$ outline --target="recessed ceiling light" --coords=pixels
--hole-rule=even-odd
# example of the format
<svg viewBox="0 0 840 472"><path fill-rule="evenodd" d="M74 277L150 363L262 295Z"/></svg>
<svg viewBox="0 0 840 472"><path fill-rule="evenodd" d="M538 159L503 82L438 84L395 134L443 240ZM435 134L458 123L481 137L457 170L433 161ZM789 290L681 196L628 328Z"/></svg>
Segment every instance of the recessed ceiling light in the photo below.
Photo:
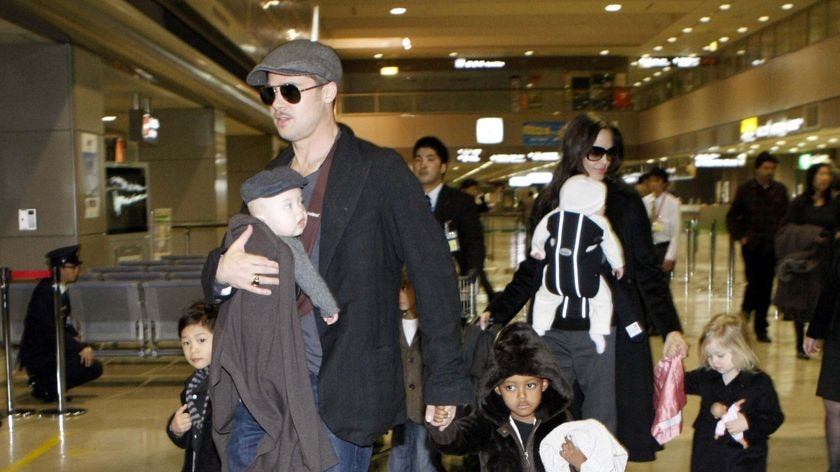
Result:
<svg viewBox="0 0 840 472"><path fill-rule="evenodd" d="M730 9L731 7L731 5L727 3L724 3L719 6L719 8L720 10L725 11Z"/></svg>
<svg viewBox="0 0 840 472"><path fill-rule="evenodd" d="M805 138L809 141L814 141L818 140L818 136L814 135L812 135Z"/></svg>
<svg viewBox="0 0 840 472"><path fill-rule="evenodd" d="M377 53L375 54L374 54L373 58L377 59L381 59L384 56L383 53Z"/></svg>
<svg viewBox="0 0 840 472"><path fill-rule="evenodd" d="M635 87L639 87L643 84L640 82L635 82L634 85Z"/></svg>
<svg viewBox="0 0 840 472"><path fill-rule="evenodd" d="M838 138L834 137L828 140L829 143L833 144L837 142L838 140Z"/></svg>
<svg viewBox="0 0 840 472"><path fill-rule="evenodd" d="M722 43L728 42L730 38L728 36L724 36L720 38L719 37L719 42Z"/></svg>
<svg viewBox="0 0 840 472"><path fill-rule="evenodd" d="M458 56L458 52L454 51L449 53L449 57L456 57Z"/></svg>
<svg viewBox="0 0 840 472"><path fill-rule="evenodd" d="M390 10L390 14L395 15L402 15L406 13L407 9L403 7L395 7Z"/></svg>
<svg viewBox="0 0 840 472"><path fill-rule="evenodd" d="M759 23L760 22L765 22L769 21L769 16L765 15L758 18Z"/></svg>
<svg viewBox="0 0 840 472"><path fill-rule="evenodd" d="M693 30L693 28L691 27L686 27L682 29L682 32L687 34L692 32Z"/></svg>
<svg viewBox="0 0 840 472"><path fill-rule="evenodd" d="M608 55L610 51L608 50L602 50L598 53L603 56L604 56Z"/></svg>
<svg viewBox="0 0 840 472"><path fill-rule="evenodd" d="M667 72L671 70L671 67L669 66L667 66L663 68L662 71Z"/></svg>
<svg viewBox="0 0 840 472"><path fill-rule="evenodd" d="M705 17L702 17L698 20L702 23L706 23L710 21L712 19L708 16L703 16Z"/></svg>
<svg viewBox="0 0 840 472"><path fill-rule="evenodd" d="M658 45L654 47L653 50L658 52L661 51L662 51L663 47L664 46Z"/></svg>
<svg viewBox="0 0 840 472"><path fill-rule="evenodd" d="M622 6L621 4L609 4L604 7L605 11L612 12L616 12L621 10Z"/></svg>
<svg viewBox="0 0 840 472"><path fill-rule="evenodd" d="M667 42L672 43L676 42L677 41L677 37L672 37L674 36L667 38Z"/></svg>
<svg viewBox="0 0 840 472"><path fill-rule="evenodd" d="M786 141L784 140L780 140L775 142L775 144L779 146L782 146L786 144Z"/></svg>
<svg viewBox="0 0 840 472"><path fill-rule="evenodd" d="M818 144L817 148L820 149L824 149L828 146L826 144L822 143L820 144Z"/></svg>
<svg viewBox="0 0 840 472"><path fill-rule="evenodd" d="M779 146L772 146L770 149L771 152L775 152L779 150Z"/></svg>
<svg viewBox="0 0 840 472"><path fill-rule="evenodd" d="M657 71L653 73L654 77L658 77L661 76L662 72L661 71Z"/></svg>
<svg viewBox="0 0 840 472"><path fill-rule="evenodd" d="M633 67L637 67L638 65L638 61L633 61L629 64Z"/></svg>
<svg viewBox="0 0 840 472"><path fill-rule="evenodd" d="M409 50L412 48L412 44L410 38L406 37L402 39L402 45L405 50Z"/></svg>
<svg viewBox="0 0 840 472"><path fill-rule="evenodd" d="M737 28L737 32L742 34L747 32L748 31L748 27L744 26Z"/></svg>
<svg viewBox="0 0 840 472"><path fill-rule="evenodd" d="M733 153L737 150L734 148L730 148L725 152L729 153Z"/></svg>
<svg viewBox="0 0 840 472"><path fill-rule="evenodd" d="M745 55L746 51L745 49L741 49L737 51L736 50L736 54L740 56Z"/></svg>
<svg viewBox="0 0 840 472"><path fill-rule="evenodd" d="M652 80L651 77L647 76L649 77L642 78L643 82L650 82Z"/></svg>
<svg viewBox="0 0 840 472"><path fill-rule="evenodd" d="M703 46L702 50L707 52L711 52L712 51L712 47L708 45L704 46Z"/></svg>
<svg viewBox="0 0 840 472"><path fill-rule="evenodd" d="M525 57L526 56L531 56L535 53L534 52L533 50L528 50L524 52Z"/></svg>
<svg viewBox="0 0 840 472"><path fill-rule="evenodd" d="M117 118L118 117L111 115L107 115L109 116L103 116L101 119L101 121L106 122L112 122L116 120Z"/></svg>
<svg viewBox="0 0 840 472"><path fill-rule="evenodd" d="M642 58L646 58L650 57L650 54L644 53L646 54L642 54L641 57Z"/></svg>
<svg viewBox="0 0 840 472"><path fill-rule="evenodd" d="M784 10L790 10L794 7L793 3L786 3L781 6L781 8Z"/></svg>

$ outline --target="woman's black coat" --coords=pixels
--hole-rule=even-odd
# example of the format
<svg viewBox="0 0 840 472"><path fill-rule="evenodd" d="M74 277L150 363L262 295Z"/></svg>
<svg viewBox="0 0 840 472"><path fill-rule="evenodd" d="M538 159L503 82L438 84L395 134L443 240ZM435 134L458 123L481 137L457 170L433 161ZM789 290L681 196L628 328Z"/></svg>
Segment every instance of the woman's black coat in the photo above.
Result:
<svg viewBox="0 0 840 472"><path fill-rule="evenodd" d="M617 281L612 277L607 277L613 289L616 319L636 319L642 324L653 324L663 336L682 329L665 276L655 258L649 219L641 198L635 190L625 184L608 178L604 181L607 186L606 215L623 246L625 258L625 272L623 278ZM631 461L651 461L655 459L655 452L662 449L649 432L654 419L653 402L653 363L649 341L644 333L631 340L626 330L618 328L616 339L616 391L618 419L617 438L627 450ZM529 256L518 268L511 282L488 308L497 323L507 324L533 296L540 287L544 261L535 260Z"/></svg>

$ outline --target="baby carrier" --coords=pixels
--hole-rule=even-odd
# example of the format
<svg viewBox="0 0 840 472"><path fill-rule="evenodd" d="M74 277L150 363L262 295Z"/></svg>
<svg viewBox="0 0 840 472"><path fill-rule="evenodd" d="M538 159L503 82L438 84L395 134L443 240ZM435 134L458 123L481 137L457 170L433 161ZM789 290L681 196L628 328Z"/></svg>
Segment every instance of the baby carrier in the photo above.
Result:
<svg viewBox="0 0 840 472"><path fill-rule="evenodd" d="M553 236L546 240L545 250L548 262L545 274L545 285L549 292L566 297L558 308L558 318L586 318L590 315L588 298L596 296L600 287L600 271L604 258L604 254L600 244L604 235L602 228L589 218L582 214L568 211L560 211L549 217L548 227Z"/></svg>

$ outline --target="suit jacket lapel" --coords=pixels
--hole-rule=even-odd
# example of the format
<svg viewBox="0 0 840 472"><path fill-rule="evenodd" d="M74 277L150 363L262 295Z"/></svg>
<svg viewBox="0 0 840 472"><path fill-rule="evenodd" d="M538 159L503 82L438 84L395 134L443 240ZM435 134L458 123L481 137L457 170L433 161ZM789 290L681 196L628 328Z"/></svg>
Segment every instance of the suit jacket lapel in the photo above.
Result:
<svg viewBox="0 0 840 472"><path fill-rule="evenodd" d="M325 274L335 253L338 244L357 205L372 164L371 159L361 155L355 138L351 130L345 126L341 126L341 134L333 160L324 200L321 231L320 248L319 273Z"/></svg>

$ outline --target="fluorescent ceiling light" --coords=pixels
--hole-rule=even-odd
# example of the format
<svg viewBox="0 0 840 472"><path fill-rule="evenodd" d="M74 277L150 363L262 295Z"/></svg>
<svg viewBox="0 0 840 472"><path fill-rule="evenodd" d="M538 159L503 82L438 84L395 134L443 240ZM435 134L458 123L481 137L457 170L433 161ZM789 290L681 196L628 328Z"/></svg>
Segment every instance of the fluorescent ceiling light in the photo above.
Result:
<svg viewBox="0 0 840 472"><path fill-rule="evenodd" d="M604 7L605 11L610 12L616 12L621 10L623 5L619 4L609 4Z"/></svg>
<svg viewBox="0 0 840 472"><path fill-rule="evenodd" d="M390 10L390 14L395 15L402 15L406 13L407 9L403 7L395 7Z"/></svg>
<svg viewBox="0 0 840 472"><path fill-rule="evenodd" d="M394 76L398 74L399 72L399 67L397 66L385 66L380 68L380 74L383 76Z"/></svg>

